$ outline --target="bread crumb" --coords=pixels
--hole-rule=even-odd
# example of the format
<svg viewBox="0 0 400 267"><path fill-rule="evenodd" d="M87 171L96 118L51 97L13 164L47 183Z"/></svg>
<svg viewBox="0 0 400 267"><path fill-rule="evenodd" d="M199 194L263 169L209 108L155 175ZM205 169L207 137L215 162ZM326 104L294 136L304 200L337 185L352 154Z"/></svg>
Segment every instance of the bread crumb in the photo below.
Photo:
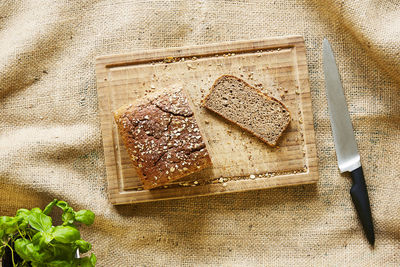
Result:
<svg viewBox="0 0 400 267"><path fill-rule="evenodd" d="M221 185L224 187L228 186L227 185L227 183L225 182Z"/></svg>
<svg viewBox="0 0 400 267"><path fill-rule="evenodd" d="M174 61L174 57L173 57L169 56L171 57L166 57L164 60L165 63L172 63Z"/></svg>

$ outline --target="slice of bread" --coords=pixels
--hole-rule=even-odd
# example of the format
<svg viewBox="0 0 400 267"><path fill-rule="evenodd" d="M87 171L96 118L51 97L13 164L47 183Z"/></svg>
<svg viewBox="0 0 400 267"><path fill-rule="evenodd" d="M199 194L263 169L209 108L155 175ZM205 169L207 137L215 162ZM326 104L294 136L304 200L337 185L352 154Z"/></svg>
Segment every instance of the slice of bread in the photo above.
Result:
<svg viewBox="0 0 400 267"><path fill-rule="evenodd" d="M202 102L202 106L216 113L245 130L256 136L271 146L276 146L279 138L290 123L291 118L288 109L281 102L274 98L268 96L264 94L244 81L236 77L229 75L224 75L217 79L214 83L209 93Z"/></svg>

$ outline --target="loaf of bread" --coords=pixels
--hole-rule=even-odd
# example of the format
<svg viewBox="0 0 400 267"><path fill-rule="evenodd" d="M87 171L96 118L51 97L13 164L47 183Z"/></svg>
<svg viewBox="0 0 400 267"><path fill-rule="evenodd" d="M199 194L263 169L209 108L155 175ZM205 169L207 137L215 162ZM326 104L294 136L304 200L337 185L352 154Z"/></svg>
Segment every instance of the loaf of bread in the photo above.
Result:
<svg viewBox="0 0 400 267"><path fill-rule="evenodd" d="M289 111L281 102L274 98L267 96L244 81L236 77L228 75L224 75L216 80L211 89L209 94L204 99L202 105L206 108L216 113L245 130L256 136L271 146L276 146L279 138L287 127L291 120Z"/></svg>
<svg viewBox="0 0 400 267"><path fill-rule="evenodd" d="M149 189L167 184L173 181L205 168L211 166L211 160L206 147L206 142L199 129L188 99L182 89L174 89L151 95L139 100L134 104L122 107L114 113L115 120L117 124L120 135L137 171L145 189Z"/></svg>

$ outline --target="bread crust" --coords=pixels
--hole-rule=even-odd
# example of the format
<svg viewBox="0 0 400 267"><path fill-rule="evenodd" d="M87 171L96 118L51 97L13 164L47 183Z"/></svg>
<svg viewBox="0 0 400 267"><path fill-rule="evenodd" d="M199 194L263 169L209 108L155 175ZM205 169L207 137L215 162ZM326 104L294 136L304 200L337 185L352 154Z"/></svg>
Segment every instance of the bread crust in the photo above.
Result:
<svg viewBox="0 0 400 267"><path fill-rule="evenodd" d="M210 91L201 102L201 106L217 114L225 119L230 122L236 125L240 128L252 134L260 139L267 144L273 147L276 147L279 140L282 135L287 128L290 123L291 119L289 119L289 121L285 126L277 138L275 143L271 143L269 142L264 138L255 132L242 126L219 112L210 108L206 106L206 102L209 98L215 87L219 82L221 80L227 77L235 79L239 82L243 83L247 86L252 90L260 95L267 100L271 100L276 102L278 103L288 112L289 118L291 118L291 114L287 107L280 101L277 99L266 94L265 94L245 81L244 80L232 75L223 75L216 79L211 88Z"/></svg>

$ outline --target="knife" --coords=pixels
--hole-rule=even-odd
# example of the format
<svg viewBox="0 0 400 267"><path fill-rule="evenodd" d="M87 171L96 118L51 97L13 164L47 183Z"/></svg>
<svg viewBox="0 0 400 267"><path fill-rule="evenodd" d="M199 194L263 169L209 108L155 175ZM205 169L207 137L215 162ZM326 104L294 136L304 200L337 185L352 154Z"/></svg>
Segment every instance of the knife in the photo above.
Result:
<svg viewBox="0 0 400 267"><path fill-rule="evenodd" d="M353 183L350 192L352 199L368 241L373 247L375 240L374 230L369 199L358 150L343 90L340 77L331 46L328 40L324 38L323 43L323 65L325 77L325 81L328 103L328 107L334 140L339 169L341 173L346 172L350 172Z"/></svg>

